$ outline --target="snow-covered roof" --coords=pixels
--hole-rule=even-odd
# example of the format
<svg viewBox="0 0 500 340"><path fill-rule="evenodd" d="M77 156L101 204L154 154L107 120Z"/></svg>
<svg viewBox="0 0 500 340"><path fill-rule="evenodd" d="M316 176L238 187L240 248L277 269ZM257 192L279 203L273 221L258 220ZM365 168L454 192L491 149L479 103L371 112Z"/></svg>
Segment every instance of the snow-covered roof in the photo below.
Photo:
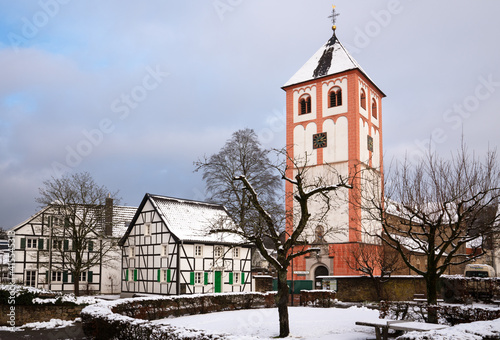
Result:
<svg viewBox="0 0 500 340"><path fill-rule="evenodd" d="M137 210L137 207L125 206L113 206L113 237L120 238L124 236L130 223L133 219Z"/></svg>
<svg viewBox="0 0 500 340"><path fill-rule="evenodd" d="M335 31L333 35L293 76L285 83L284 87L286 87L315 79L340 73L351 70L357 69L361 72L376 86L375 84L342 44L336 36Z"/></svg>
<svg viewBox="0 0 500 340"><path fill-rule="evenodd" d="M149 195L151 201L156 207L166 225L173 234L181 240L186 241L207 242L236 243L241 243L244 241L241 237L231 233L209 233L209 231L216 223L222 223L219 227L235 229L236 227L233 221L229 216L225 208L221 205L156 195Z"/></svg>
<svg viewBox="0 0 500 340"><path fill-rule="evenodd" d="M423 250L428 249L428 243L425 241L421 240L417 238L412 238L412 237L393 234L389 235L405 248L410 251L416 253L424 254L426 252ZM439 249L435 249L435 254L437 254L441 251ZM447 255L446 251L443 255Z"/></svg>
<svg viewBox="0 0 500 340"><path fill-rule="evenodd" d="M458 219L457 211L458 209L457 205L452 203L438 203L434 202L420 203L416 203L411 206L400 203L386 198L385 201L386 206L385 210L388 214L408 220L411 218L413 222L417 224L422 222L421 218L424 216L427 221L435 223L439 222L442 223L455 223Z"/></svg>
<svg viewBox="0 0 500 340"><path fill-rule="evenodd" d="M113 232L112 236L117 238L121 238L125 233L127 229L129 224L134 217L137 209L137 207L127 206L113 206ZM29 223L30 223L44 213L50 213L57 214L56 210L52 212L50 211L54 206L49 206L45 207L24 221L9 230L12 231L16 231L20 228ZM79 212L77 210L77 215Z"/></svg>

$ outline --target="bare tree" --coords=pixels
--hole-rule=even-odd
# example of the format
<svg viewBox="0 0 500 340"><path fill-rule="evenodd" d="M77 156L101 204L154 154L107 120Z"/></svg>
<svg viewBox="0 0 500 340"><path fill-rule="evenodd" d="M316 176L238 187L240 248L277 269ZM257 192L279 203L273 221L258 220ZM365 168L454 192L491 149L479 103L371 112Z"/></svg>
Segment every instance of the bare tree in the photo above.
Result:
<svg viewBox="0 0 500 340"><path fill-rule="evenodd" d="M210 165L211 172L204 177L206 181L212 176L227 172L234 177L227 177L223 185L213 188L222 192L231 191L231 195L239 197L240 205L234 205L232 213L237 217L238 225L227 223L215 223L211 231L215 233L228 232L242 236L248 242L254 244L265 259L277 271L278 287L276 302L279 313L280 337L285 337L289 335L288 302L289 289L287 283L287 275L292 259L319 250L307 243L306 231L313 230L315 225L322 222L333 201L335 192L342 188L352 188L347 179L337 175L318 177L308 173L311 168L303 161L300 166L285 152L281 152L279 158L288 157L289 169L280 162L272 164L267 160L259 162L259 167L266 167L260 172L273 178L282 178L285 182L294 187L293 199L297 204L297 209L289 216L285 216L283 212L284 208L276 209L277 198L262 195L261 179L258 175L251 178L247 177L241 166L231 163L231 169L225 169L226 163L215 162ZM293 230L285 230L285 219L293 220ZM275 253L273 255L264 244L265 240L272 242ZM227 151L238 154L245 153L241 150L234 149ZM313 203L315 209L310 209ZM290 173L294 176L286 176ZM275 173L280 175L270 175Z"/></svg>
<svg viewBox="0 0 500 340"><path fill-rule="evenodd" d="M80 278L82 274L95 266L104 265L114 259L112 251L113 247L113 240L105 235L106 211L110 207L106 207L106 199L110 194L106 187L97 185L89 173L85 172L51 179L44 182L44 187L39 189L40 195L36 201L44 206L50 206L54 214L49 223L51 238L47 250L42 251L50 260L51 265L49 270L68 272L72 275L74 286L74 294L78 296L80 292Z"/></svg>
<svg viewBox="0 0 500 340"><path fill-rule="evenodd" d="M438 157L435 153L429 152L424 160L417 164L412 164L407 160L397 164L394 171L385 176L385 202L373 198L369 215L382 223L383 233L378 237L388 246L398 252L406 265L414 272L423 276L426 282L427 302L434 305L437 301L437 285L439 277L451 266L460 265L473 260L483 255L482 246L471 256L466 256L465 249L467 243L474 240L484 241L495 231L492 226L498 224L499 216L498 209L491 209L497 206L500 195L499 180L500 175L496 152L488 152L482 160L468 151L464 145L449 159ZM409 257L416 252L426 259L426 264L423 268L418 266ZM428 322L438 322L435 313L430 313Z"/></svg>
<svg viewBox="0 0 500 340"><path fill-rule="evenodd" d="M392 274L403 268L401 262L399 253L386 246L374 244L359 243L357 248L353 248L349 255L345 260L348 266L352 269L358 271L371 278L376 291L377 297L380 300L386 299L383 288L383 283L388 281Z"/></svg>
<svg viewBox="0 0 500 340"><path fill-rule="evenodd" d="M270 150L263 149L253 129L243 129L235 132L218 153L201 159L194 163L196 167L194 171L201 171L206 184L206 189L209 200L224 205L238 226L242 228L253 227L247 222L259 219L258 214L245 193L243 183L233 180L237 176L244 176L252 183L264 206L275 213L282 211L280 203L280 193L282 189L281 178L273 172L269 156Z"/></svg>

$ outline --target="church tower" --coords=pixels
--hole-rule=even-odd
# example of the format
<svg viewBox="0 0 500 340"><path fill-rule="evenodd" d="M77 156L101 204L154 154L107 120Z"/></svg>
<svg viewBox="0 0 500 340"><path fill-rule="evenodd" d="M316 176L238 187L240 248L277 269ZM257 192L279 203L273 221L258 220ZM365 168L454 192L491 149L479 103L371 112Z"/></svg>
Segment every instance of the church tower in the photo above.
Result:
<svg viewBox="0 0 500 340"><path fill-rule="evenodd" d="M382 143L382 99L385 95L349 53L336 36L336 28L334 24L332 37L290 78L282 88L286 92L287 150L294 160L288 162L289 178L294 176L295 167L305 165L310 176L327 176L333 171L345 177L353 178L353 189L344 189L338 193L338 199L331 207L322 225L311 223L311 229L308 234L307 243L321 248L320 254L296 258L292 268L289 272L289 279L300 280L313 280L315 289L320 288L321 282L316 276L347 275L360 275L348 266L346 261L360 243L370 244L374 242L362 232L368 228L378 228L372 221L365 221L363 209L352 201L359 201L360 190L376 191L382 195L383 176ZM288 213L293 212L295 203L292 198L293 186L287 182L287 197L286 208ZM368 170L370 181L363 181L363 170ZM287 224L287 229L293 228L293 223L290 219ZM335 25L335 8L332 16ZM335 232L324 232L334 228ZM310 206L314 210L314 201ZM363 187L370 184L371 188Z"/></svg>

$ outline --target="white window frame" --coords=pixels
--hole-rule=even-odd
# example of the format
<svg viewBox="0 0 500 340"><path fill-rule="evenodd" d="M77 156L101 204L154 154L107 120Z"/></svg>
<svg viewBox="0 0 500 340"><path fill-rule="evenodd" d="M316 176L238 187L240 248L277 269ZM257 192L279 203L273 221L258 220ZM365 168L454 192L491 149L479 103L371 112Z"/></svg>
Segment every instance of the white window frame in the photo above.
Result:
<svg viewBox="0 0 500 340"><path fill-rule="evenodd" d="M133 268L129 268L128 271L129 269L128 276L128 282L134 282L134 273L135 269Z"/></svg>
<svg viewBox="0 0 500 340"><path fill-rule="evenodd" d="M149 222L144 224L144 236L151 236L151 222L150 224Z"/></svg>
<svg viewBox="0 0 500 340"><path fill-rule="evenodd" d="M233 250L233 258L240 258L241 250L241 248L239 247L234 247Z"/></svg>
<svg viewBox="0 0 500 340"><path fill-rule="evenodd" d="M241 272L233 272L233 284L236 285L240 285L241 283Z"/></svg>
<svg viewBox="0 0 500 340"><path fill-rule="evenodd" d="M214 248L213 252L214 254L214 258L222 258L224 255L224 246L218 245L217 244Z"/></svg>
<svg viewBox="0 0 500 340"><path fill-rule="evenodd" d="M131 246L129 249L129 258L135 258L136 255L136 251L135 246Z"/></svg>
<svg viewBox="0 0 500 340"><path fill-rule="evenodd" d="M36 287L37 285L37 271L35 270L29 269L25 271L25 279L24 281L25 285L33 287ZM33 273L34 275L33 279L32 277L33 283L33 285L29 284L32 282L28 283L28 272Z"/></svg>
<svg viewBox="0 0 500 340"><path fill-rule="evenodd" d="M167 282L168 274L168 269L161 269L160 282L163 283L167 283L168 281Z"/></svg>
<svg viewBox="0 0 500 340"><path fill-rule="evenodd" d="M204 272L199 271L195 271L194 278L194 284L200 286L204 284Z"/></svg>
<svg viewBox="0 0 500 340"><path fill-rule="evenodd" d="M87 272L83 271L85 272L81 272L80 275L79 282L87 282Z"/></svg>
<svg viewBox="0 0 500 340"><path fill-rule="evenodd" d="M203 257L203 245L197 244L195 244L194 247L194 256L197 257ZM198 251L199 249L199 253Z"/></svg>
<svg viewBox="0 0 500 340"><path fill-rule="evenodd" d="M51 276L51 282L55 282L58 283L62 282L63 275L62 271L52 271Z"/></svg>
<svg viewBox="0 0 500 340"><path fill-rule="evenodd" d="M160 252L161 257L168 257L168 244L162 244L161 247L161 254Z"/></svg>
<svg viewBox="0 0 500 340"><path fill-rule="evenodd" d="M38 238L28 237L26 239L26 249L37 250L38 248Z"/></svg>

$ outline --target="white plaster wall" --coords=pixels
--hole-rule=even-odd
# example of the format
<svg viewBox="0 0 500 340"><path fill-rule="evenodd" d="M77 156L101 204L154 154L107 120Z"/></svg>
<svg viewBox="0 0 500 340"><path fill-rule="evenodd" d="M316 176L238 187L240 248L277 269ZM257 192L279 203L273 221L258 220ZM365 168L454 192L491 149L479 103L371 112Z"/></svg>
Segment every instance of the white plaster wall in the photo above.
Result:
<svg viewBox="0 0 500 340"><path fill-rule="evenodd" d="M377 218L378 207L380 203L381 193L381 177L378 171L365 169L361 173L362 201L364 208L361 212L362 224L362 234L363 242L377 244L378 240L373 236L380 233L382 229L381 223ZM379 202L374 205L373 202Z"/></svg>
<svg viewBox="0 0 500 340"><path fill-rule="evenodd" d="M317 165L317 150L313 149L312 139L313 134L317 133L317 128L315 123L309 123L305 129L300 125L296 126L294 130L294 158L298 165Z"/></svg>
<svg viewBox="0 0 500 340"><path fill-rule="evenodd" d="M311 214L311 218L309 224L304 233L304 237L310 242L314 241L316 227L319 225L323 226L325 233L325 241L331 243L344 242L348 241L349 212L348 195L348 189L340 189L330 194L330 210L324 218L321 212L323 212L325 207L324 203L319 196L313 197L309 202L309 210ZM318 178L322 178L327 183L334 184L338 183L337 179L339 174L346 177L348 173L348 162L339 164L319 166L308 169L306 176L307 183L311 183ZM296 214L294 220L298 221L300 210L299 205L294 200L294 210Z"/></svg>
<svg viewBox="0 0 500 340"><path fill-rule="evenodd" d="M323 126L323 131L327 133L327 147L323 149L323 158L325 163L330 163L346 161L348 160L348 121L346 117L339 117L334 123L334 119L328 119L324 121Z"/></svg>
<svg viewBox="0 0 500 340"><path fill-rule="evenodd" d="M371 130L371 134L370 134L373 138L373 146L372 161L372 165L375 169L379 169L381 164L380 159L381 154L380 153L380 135L377 129L372 128Z"/></svg>
<svg viewBox="0 0 500 340"><path fill-rule="evenodd" d="M369 133L369 128L368 123L361 118L360 117L359 123L360 129L359 133L360 143L360 161L365 163L368 164L370 156L368 148L367 139L367 137Z"/></svg>

